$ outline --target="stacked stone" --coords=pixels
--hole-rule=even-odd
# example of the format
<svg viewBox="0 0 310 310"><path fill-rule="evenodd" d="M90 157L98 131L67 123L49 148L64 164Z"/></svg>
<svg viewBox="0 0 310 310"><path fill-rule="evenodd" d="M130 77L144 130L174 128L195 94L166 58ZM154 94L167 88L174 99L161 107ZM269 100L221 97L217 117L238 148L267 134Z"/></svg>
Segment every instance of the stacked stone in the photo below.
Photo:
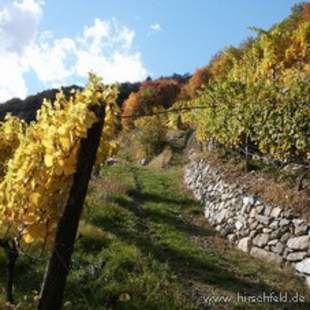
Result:
<svg viewBox="0 0 310 310"><path fill-rule="evenodd" d="M249 253L254 256L278 264L289 264L293 266L298 274L304 277L308 286L310 287L310 226L307 221L294 215L294 210L290 209L286 209L266 203L258 198L248 194L242 187L236 184L228 184L217 170L213 168L204 160L192 161L185 169L184 179L185 183L197 199L203 203L205 216L211 224L222 234L242 250Z"/></svg>

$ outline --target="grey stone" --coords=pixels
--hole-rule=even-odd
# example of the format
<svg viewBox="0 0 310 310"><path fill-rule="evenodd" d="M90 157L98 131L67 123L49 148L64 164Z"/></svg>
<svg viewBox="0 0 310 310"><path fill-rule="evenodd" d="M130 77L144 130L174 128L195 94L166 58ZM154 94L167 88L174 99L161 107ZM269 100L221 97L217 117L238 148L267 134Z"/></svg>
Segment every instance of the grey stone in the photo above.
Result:
<svg viewBox="0 0 310 310"><path fill-rule="evenodd" d="M229 225L225 227L223 232L224 236L226 236L234 232L235 226L233 225Z"/></svg>
<svg viewBox="0 0 310 310"><path fill-rule="evenodd" d="M270 221L270 218L266 216L261 215L257 215L257 217L256 217L258 222L265 225L268 225Z"/></svg>
<svg viewBox="0 0 310 310"><path fill-rule="evenodd" d="M274 246L272 247L272 251L280 255L283 253L284 247L283 243L279 242Z"/></svg>
<svg viewBox="0 0 310 310"><path fill-rule="evenodd" d="M142 159L137 163L142 166L146 166L147 164L147 159L144 158ZM190 182L191 182L191 180L187 181Z"/></svg>
<svg viewBox="0 0 310 310"><path fill-rule="evenodd" d="M209 219L211 216L211 212L209 208L205 208L204 211L204 216Z"/></svg>
<svg viewBox="0 0 310 310"><path fill-rule="evenodd" d="M249 252L251 247L251 239L250 237L246 237L242 239L238 242L238 248L245 252Z"/></svg>
<svg viewBox="0 0 310 310"><path fill-rule="evenodd" d="M230 198L230 194L226 193L224 193L221 198L223 199L221 200L228 200Z"/></svg>
<svg viewBox="0 0 310 310"><path fill-rule="evenodd" d="M293 252L289 254L288 254L286 258L289 261L299 261L303 259L307 256L307 252Z"/></svg>
<svg viewBox="0 0 310 310"><path fill-rule="evenodd" d="M268 226L272 229L277 229L279 226L279 221L274 221Z"/></svg>
<svg viewBox="0 0 310 310"><path fill-rule="evenodd" d="M222 228L221 225L217 225L215 228L216 231L220 232Z"/></svg>
<svg viewBox="0 0 310 310"><path fill-rule="evenodd" d="M235 234L229 234L228 236L227 234L227 239L231 242L233 243L237 238Z"/></svg>
<svg viewBox="0 0 310 310"><path fill-rule="evenodd" d="M216 223L221 224L225 218L227 213L227 210L223 210L215 216L215 219Z"/></svg>
<svg viewBox="0 0 310 310"><path fill-rule="evenodd" d="M283 210L279 207L274 207L271 212L270 216L274 218L278 218L280 215L282 211Z"/></svg>
<svg viewBox="0 0 310 310"><path fill-rule="evenodd" d="M248 210L248 206L247 205L243 205L241 210L240 212L241 214L245 214L249 211L246 210Z"/></svg>
<svg viewBox="0 0 310 310"><path fill-rule="evenodd" d="M295 269L300 272L302 273L309 274L310 274L310 258L307 258L302 261L296 264Z"/></svg>
<svg viewBox="0 0 310 310"><path fill-rule="evenodd" d="M249 216L252 218L255 218L258 213L257 212L255 208L251 209Z"/></svg>
<svg viewBox="0 0 310 310"><path fill-rule="evenodd" d="M252 230L249 235L251 238L252 240L257 234L258 236L258 232L256 230Z"/></svg>
<svg viewBox="0 0 310 310"><path fill-rule="evenodd" d="M291 235L288 231L287 233L286 233L282 235L280 241L281 239L281 242L285 243L290 239Z"/></svg>
<svg viewBox="0 0 310 310"><path fill-rule="evenodd" d="M260 201L260 200L256 199L255 204L255 206L260 206L264 204Z"/></svg>
<svg viewBox="0 0 310 310"><path fill-rule="evenodd" d="M245 229L241 231L240 230L240 235L243 237L245 237L249 235L250 234L250 230L249 229Z"/></svg>
<svg viewBox="0 0 310 310"><path fill-rule="evenodd" d="M257 227L258 223L256 222L254 222L249 225L249 226L251 230L253 230Z"/></svg>
<svg viewBox="0 0 310 310"><path fill-rule="evenodd" d="M284 250L283 255L282 253L282 257L286 258L292 251L291 249L290 251L290 249L286 247Z"/></svg>
<svg viewBox="0 0 310 310"><path fill-rule="evenodd" d="M305 220L303 219L293 219L292 221L295 226L297 226L305 223Z"/></svg>
<svg viewBox="0 0 310 310"><path fill-rule="evenodd" d="M256 236L253 241L253 244L258 246L261 247L265 246L269 240L269 235L267 234L260 234Z"/></svg>
<svg viewBox="0 0 310 310"><path fill-rule="evenodd" d="M276 245L277 244L279 240L277 239L272 239L274 240L270 240L268 243L268 245Z"/></svg>
<svg viewBox="0 0 310 310"><path fill-rule="evenodd" d="M241 230L241 228L245 225L241 222L239 221L238 220L235 224L236 229L239 231Z"/></svg>
<svg viewBox="0 0 310 310"><path fill-rule="evenodd" d="M228 224L232 224L234 221L234 219L230 217L227 221Z"/></svg>
<svg viewBox="0 0 310 310"><path fill-rule="evenodd" d="M308 236L303 236L299 237L295 237L291 238L287 241L287 246L292 249L299 250L304 250L309 248L309 243L310 237Z"/></svg>
<svg viewBox="0 0 310 310"><path fill-rule="evenodd" d="M295 235L300 236L298 235L303 235L307 234L308 230L308 225L306 224L295 224L295 228L294 231Z"/></svg>
<svg viewBox="0 0 310 310"><path fill-rule="evenodd" d="M230 242L242 250L270 262L291 264L306 277L307 282L310 288L310 224L305 220L298 218L298 214L292 209L282 209L281 207L268 204L247 193L243 187L237 184L226 184L221 172L209 165L206 160L194 161L185 168L184 181L187 187L191 189L195 197L200 200L205 209L205 215L208 219L209 223L213 226L221 233L225 235Z"/></svg>
<svg viewBox="0 0 310 310"><path fill-rule="evenodd" d="M273 208L269 205L266 205L264 211L264 215L266 216L270 216L272 209Z"/></svg>
<svg viewBox="0 0 310 310"><path fill-rule="evenodd" d="M246 196L248 197L244 197L243 200L243 205L250 206L254 205L255 201L255 200L253 196Z"/></svg>
<svg viewBox="0 0 310 310"><path fill-rule="evenodd" d="M257 214L261 214L263 212L264 208L264 206L262 205L258 205L257 207L256 205L256 209L255 207Z"/></svg>
<svg viewBox="0 0 310 310"><path fill-rule="evenodd" d="M292 219L294 216L293 210L289 209L285 210L283 212L283 217L288 219Z"/></svg>
<svg viewBox="0 0 310 310"><path fill-rule="evenodd" d="M289 224L291 222L289 220L285 219L281 219L279 223L280 226L285 226Z"/></svg>
<svg viewBox="0 0 310 310"><path fill-rule="evenodd" d="M281 234L280 229L278 229L274 230L270 235L270 238L273 239L277 239L281 237Z"/></svg>
<svg viewBox="0 0 310 310"><path fill-rule="evenodd" d="M250 252L251 255L258 258L265 260L265 261L274 263L281 264L283 260L284 259L280 256L271 252L267 251L257 247L253 247Z"/></svg>

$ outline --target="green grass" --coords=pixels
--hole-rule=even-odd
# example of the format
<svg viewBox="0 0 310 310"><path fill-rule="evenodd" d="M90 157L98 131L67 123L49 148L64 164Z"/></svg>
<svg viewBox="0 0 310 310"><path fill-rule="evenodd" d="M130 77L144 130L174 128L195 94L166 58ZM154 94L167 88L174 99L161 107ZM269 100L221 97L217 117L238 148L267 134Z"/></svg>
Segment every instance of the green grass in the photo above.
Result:
<svg viewBox="0 0 310 310"><path fill-rule="evenodd" d="M152 170L142 168L114 166L105 168L100 178L92 181L86 203L73 258L72 269L69 276L65 299L68 303L66 308L79 310L98 309L168 309L196 309L203 308L199 303L203 296L214 295L234 296L238 294L258 295L263 292L289 292L290 296L296 293L309 297L301 282L289 270L281 271L275 266L265 264L233 248L210 228L202 216L202 209L180 186L182 177L180 169ZM38 290L43 270L43 265L31 263L24 257L18 264L16 287L16 295L20 301L24 295L31 295L32 290ZM210 309L269 309L272 305L246 304L235 304L217 305ZM0 255L0 282L4 282L4 261ZM108 187L110 193L102 195Z"/></svg>

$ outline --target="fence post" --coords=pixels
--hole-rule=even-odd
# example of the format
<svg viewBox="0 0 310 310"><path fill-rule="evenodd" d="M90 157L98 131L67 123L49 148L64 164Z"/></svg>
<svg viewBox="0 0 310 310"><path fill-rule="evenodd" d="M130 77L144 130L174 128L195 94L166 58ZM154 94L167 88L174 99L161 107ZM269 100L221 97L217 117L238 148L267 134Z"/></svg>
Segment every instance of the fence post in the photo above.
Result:
<svg viewBox="0 0 310 310"><path fill-rule="evenodd" d="M58 223L54 244L51 257L47 267L42 286L38 309L41 310L60 310L63 303L63 299L66 283L66 279L70 268L71 258L73 251L80 218L82 211L93 166L95 162L97 150L100 142L101 133L104 125L105 110L103 104L93 106L92 110L99 119L88 131L87 137L81 140L76 171L73 177L73 181L68 200L63 210Z"/></svg>

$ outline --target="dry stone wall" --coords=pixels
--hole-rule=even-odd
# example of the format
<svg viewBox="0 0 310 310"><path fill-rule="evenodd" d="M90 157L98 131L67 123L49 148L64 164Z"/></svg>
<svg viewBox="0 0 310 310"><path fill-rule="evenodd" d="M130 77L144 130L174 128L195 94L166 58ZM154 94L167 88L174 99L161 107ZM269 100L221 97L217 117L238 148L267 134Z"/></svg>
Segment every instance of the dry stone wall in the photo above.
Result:
<svg viewBox="0 0 310 310"><path fill-rule="evenodd" d="M205 216L214 227L240 249L268 262L273 262L277 264L290 264L296 271L301 276L305 279L307 285L310 287L310 225L305 219L295 217L292 209L286 209L266 203L257 197L250 195L238 184L229 184L225 182L222 175L214 168L210 166L206 160L194 160L185 168L184 181L188 188L193 192L195 196L203 204Z"/></svg>

